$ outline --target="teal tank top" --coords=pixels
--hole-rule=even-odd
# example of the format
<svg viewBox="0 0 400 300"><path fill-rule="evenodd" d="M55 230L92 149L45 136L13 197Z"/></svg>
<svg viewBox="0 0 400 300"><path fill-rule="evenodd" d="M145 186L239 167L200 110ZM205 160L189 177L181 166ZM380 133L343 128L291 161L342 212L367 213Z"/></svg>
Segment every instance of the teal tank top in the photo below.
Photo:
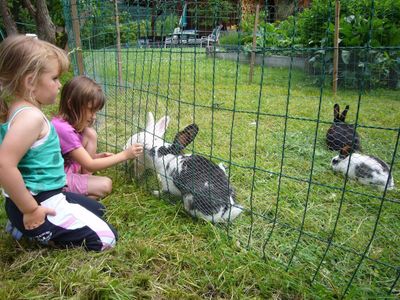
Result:
<svg viewBox="0 0 400 300"><path fill-rule="evenodd" d="M64 161L61 154L59 139L54 127L44 115L42 115L49 127L49 132L41 139L35 142L29 149L18 164L18 168L21 173L27 189L33 194L35 195L41 192L57 189L64 187L66 183L66 177L64 169ZM12 121L18 113L25 109L35 109L31 107L22 107L17 110L6 123L1 124L0 133L0 143L2 143Z"/></svg>

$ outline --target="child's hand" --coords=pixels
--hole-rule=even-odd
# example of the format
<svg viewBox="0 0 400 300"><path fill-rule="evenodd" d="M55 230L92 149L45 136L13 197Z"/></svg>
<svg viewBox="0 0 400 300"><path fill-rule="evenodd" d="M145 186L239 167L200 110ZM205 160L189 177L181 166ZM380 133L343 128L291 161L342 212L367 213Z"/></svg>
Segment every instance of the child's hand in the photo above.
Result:
<svg viewBox="0 0 400 300"><path fill-rule="evenodd" d="M97 153L95 156L95 158L101 158L108 157L114 155L114 153L107 152L103 152L101 153Z"/></svg>
<svg viewBox="0 0 400 300"><path fill-rule="evenodd" d="M141 144L135 143L137 144L130 145L132 146L128 148L124 151L127 153L128 157L128 159L133 159L137 157L142 153L143 153L143 145Z"/></svg>
<svg viewBox="0 0 400 300"><path fill-rule="evenodd" d="M44 223L46 215L48 215L55 216L56 214L55 210L42 206L39 205L35 210L29 213L25 213L23 216L23 221L25 229L30 230L32 230L38 227Z"/></svg>

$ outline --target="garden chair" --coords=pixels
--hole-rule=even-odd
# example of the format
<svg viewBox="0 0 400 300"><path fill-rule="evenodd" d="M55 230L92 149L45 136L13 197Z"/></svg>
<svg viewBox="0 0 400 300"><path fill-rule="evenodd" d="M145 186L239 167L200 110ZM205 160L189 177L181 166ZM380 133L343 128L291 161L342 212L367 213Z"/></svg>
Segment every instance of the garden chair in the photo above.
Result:
<svg viewBox="0 0 400 300"><path fill-rule="evenodd" d="M207 36L200 37L202 42L207 42L207 47L208 47L213 44L219 42L219 38L221 30L223 26L224 25L220 25L213 29L212 33Z"/></svg>
<svg viewBox="0 0 400 300"><path fill-rule="evenodd" d="M181 28L177 27L176 27L171 35L166 37L165 40L165 47L167 47L167 45L173 45L178 44L180 37L178 36L182 33Z"/></svg>

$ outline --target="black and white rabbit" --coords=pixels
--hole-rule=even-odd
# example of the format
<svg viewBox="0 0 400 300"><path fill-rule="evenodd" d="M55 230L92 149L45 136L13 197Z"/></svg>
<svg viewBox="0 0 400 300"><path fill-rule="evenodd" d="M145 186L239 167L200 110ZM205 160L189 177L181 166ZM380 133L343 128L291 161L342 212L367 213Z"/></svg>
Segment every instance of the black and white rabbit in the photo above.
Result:
<svg viewBox="0 0 400 300"><path fill-rule="evenodd" d="M360 139L358 135L355 131L354 126L349 124L345 123L346 116L349 109L349 105L346 106L344 111L340 115L340 109L339 104L334 104L334 118L333 123L329 129L326 136L326 142L329 150L338 151L342 149L346 145L353 145L353 149L356 151L361 151ZM353 135L354 137L354 143L353 140Z"/></svg>
<svg viewBox="0 0 400 300"><path fill-rule="evenodd" d="M347 145L340 150L340 154L334 157L331 162L332 167L335 172L341 172L345 175L348 168L348 177L356 180L365 185L372 185L383 191L387 183L387 189L390 190L394 188L394 181L392 176L390 173L390 168L385 162L378 158L371 156L358 153L352 153L350 157L351 146Z"/></svg>
<svg viewBox="0 0 400 300"><path fill-rule="evenodd" d="M214 223L232 221L243 211L243 207L235 203L235 192L227 177L224 167L220 164L219 166L202 156L194 154L183 154L182 150L193 141L198 132L198 126L194 124L189 125L183 130L177 133L172 144L167 143L162 139L168 126L170 119L168 116L163 116L155 125L153 114L149 111L145 131L133 135L128 141L125 147L129 146L133 143L142 143L144 146L144 155L139 159L138 163L143 164L138 170L137 176L144 171L145 168L150 168L155 170L162 187L162 192L182 197L185 210L191 215L195 217L199 217ZM158 196L158 190L154 192Z"/></svg>

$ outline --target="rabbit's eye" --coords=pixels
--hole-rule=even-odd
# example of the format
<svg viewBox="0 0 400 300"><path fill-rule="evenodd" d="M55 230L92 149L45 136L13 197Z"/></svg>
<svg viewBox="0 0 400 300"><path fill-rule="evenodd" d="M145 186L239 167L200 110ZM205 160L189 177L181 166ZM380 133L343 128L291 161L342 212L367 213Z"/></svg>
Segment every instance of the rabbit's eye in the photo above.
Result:
<svg viewBox="0 0 400 300"><path fill-rule="evenodd" d="M339 163L339 159L333 159L332 162L333 165L335 165Z"/></svg>
<svg viewBox="0 0 400 300"><path fill-rule="evenodd" d="M156 147L154 147L149 150L149 155L154 158L156 153Z"/></svg>

